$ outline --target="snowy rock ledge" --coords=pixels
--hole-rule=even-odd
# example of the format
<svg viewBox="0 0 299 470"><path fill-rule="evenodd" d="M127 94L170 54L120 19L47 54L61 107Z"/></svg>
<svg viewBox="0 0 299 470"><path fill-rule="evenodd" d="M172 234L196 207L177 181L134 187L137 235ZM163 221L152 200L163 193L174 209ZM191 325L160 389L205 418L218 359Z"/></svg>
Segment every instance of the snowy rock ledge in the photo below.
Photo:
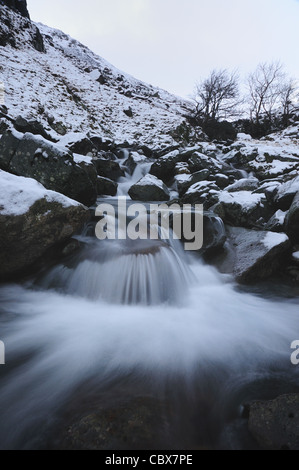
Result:
<svg viewBox="0 0 299 470"><path fill-rule="evenodd" d="M75 232L79 230L89 218L89 211L79 203L53 191L47 190L39 183L33 179L16 176L0 170L0 186L2 190L0 194L0 281L12 280L17 276L27 272L32 265L41 265L42 260L51 249L55 251L65 242L73 236Z"/></svg>

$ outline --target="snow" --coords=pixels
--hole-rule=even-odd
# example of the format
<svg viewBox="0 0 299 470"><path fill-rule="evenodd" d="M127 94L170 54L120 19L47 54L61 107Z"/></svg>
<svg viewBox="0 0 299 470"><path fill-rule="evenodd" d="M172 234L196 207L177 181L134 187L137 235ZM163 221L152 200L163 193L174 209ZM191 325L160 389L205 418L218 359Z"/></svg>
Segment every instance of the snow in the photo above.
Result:
<svg viewBox="0 0 299 470"><path fill-rule="evenodd" d="M5 7L0 7L12 19L17 36L17 49L10 46L1 47L0 64L0 80L4 83L6 92L5 99L9 115L14 118L20 115L26 118L39 118L49 134L60 140L63 146L69 141L69 134L79 140L81 135L88 132L117 144L127 141L130 145L142 143L156 149L177 144L170 133L184 121L192 104L188 101L171 94L159 88L146 84L119 70L77 41L62 32L41 24L36 24L43 36L46 53L41 53L29 46L28 32L22 28L22 18ZM48 116L53 116L56 123L62 122L67 127L67 135L62 137L53 130L48 123ZM107 84L101 85L97 80L102 73L107 79ZM123 111L131 107L134 117L128 118ZM42 106L45 111L39 112Z"/></svg>
<svg viewBox="0 0 299 470"><path fill-rule="evenodd" d="M237 140L250 141L252 140L252 137L248 134L242 133L238 133L237 136Z"/></svg>
<svg viewBox="0 0 299 470"><path fill-rule="evenodd" d="M275 218L280 225L283 226L285 221L286 216L288 212L288 211L285 212L281 210L278 210L274 215Z"/></svg>
<svg viewBox="0 0 299 470"><path fill-rule="evenodd" d="M288 236L285 234L278 233L274 232L268 232L263 240L263 243L268 250L270 250L277 246L278 246L285 242L289 240Z"/></svg>
<svg viewBox="0 0 299 470"><path fill-rule="evenodd" d="M299 251L295 252L292 254L292 256L294 259L294 260L299 262Z"/></svg>
<svg viewBox="0 0 299 470"><path fill-rule="evenodd" d="M79 203L63 195L53 191L44 189L44 186L33 179L13 175L4 171L0 170L0 187L5 188L5 191L2 190L0 194L0 214L3 215L15 216L25 214L36 201L44 198L49 202L59 202L63 207L80 206Z"/></svg>
<svg viewBox="0 0 299 470"><path fill-rule="evenodd" d="M139 186L143 186L154 185L164 190L165 190L165 186L163 182L155 176L150 174L147 174L147 175L140 179L136 184Z"/></svg>
<svg viewBox="0 0 299 470"><path fill-rule="evenodd" d="M262 203L266 196L262 193L261 194L257 193L252 193L249 191L239 191L231 193L223 190L220 194L219 201L228 204L237 204L242 206L244 210L249 210Z"/></svg>
<svg viewBox="0 0 299 470"><path fill-rule="evenodd" d="M73 158L75 163L79 163L83 162L87 164L92 164L93 158L88 156L85 156L77 154L73 154Z"/></svg>

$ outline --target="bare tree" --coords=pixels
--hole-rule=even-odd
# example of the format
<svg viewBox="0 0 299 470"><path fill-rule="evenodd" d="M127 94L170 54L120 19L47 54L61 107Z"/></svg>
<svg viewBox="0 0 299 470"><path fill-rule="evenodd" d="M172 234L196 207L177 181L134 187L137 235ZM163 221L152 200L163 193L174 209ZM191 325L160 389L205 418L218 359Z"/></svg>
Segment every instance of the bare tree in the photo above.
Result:
<svg viewBox="0 0 299 470"><path fill-rule="evenodd" d="M280 103L282 110L282 117L284 126L288 126L290 123L290 118L292 113L295 109L295 101L297 97L298 89L294 79L290 79L281 84L280 95Z"/></svg>
<svg viewBox="0 0 299 470"><path fill-rule="evenodd" d="M205 123L211 120L216 120L228 118L236 115L236 111L241 101L239 91L239 75L235 72L230 73L226 70L213 70L208 78L197 84L196 87L194 98L193 98L196 104L196 118Z"/></svg>
<svg viewBox="0 0 299 470"><path fill-rule="evenodd" d="M265 115L268 119L270 123L272 122L274 109L278 106L282 93L282 85L286 80L286 76L283 70L283 65L279 62L274 62L270 63L260 63L255 71L249 75L248 80L250 111L250 118L259 126L262 115Z"/></svg>

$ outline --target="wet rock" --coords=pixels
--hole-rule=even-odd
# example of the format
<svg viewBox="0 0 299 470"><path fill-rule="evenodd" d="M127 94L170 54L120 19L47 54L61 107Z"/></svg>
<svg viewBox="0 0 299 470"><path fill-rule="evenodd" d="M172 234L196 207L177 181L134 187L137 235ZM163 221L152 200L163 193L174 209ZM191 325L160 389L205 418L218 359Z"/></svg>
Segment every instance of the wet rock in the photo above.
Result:
<svg viewBox="0 0 299 470"><path fill-rule="evenodd" d="M250 432L261 448L269 450L299 450L299 394L292 394L288 395L283 395L271 401L260 401L249 404L249 418L248 427Z"/></svg>
<svg viewBox="0 0 299 470"><path fill-rule="evenodd" d="M97 181L97 189L98 195L106 195L115 196L117 193L118 188L118 184L115 182L107 178L101 177L98 176Z"/></svg>
<svg viewBox="0 0 299 470"><path fill-rule="evenodd" d="M251 230L239 227L226 227L229 246L226 254L223 259L219 259L218 266L221 272L231 273L235 276L236 280L243 283L252 282L262 279L266 279L276 272L281 268L283 259L289 254L290 244L288 237L286 235L272 232Z"/></svg>
<svg viewBox="0 0 299 470"><path fill-rule="evenodd" d="M138 165L146 160L146 157L136 152L130 152L130 154L124 164L125 164L128 170L131 175L133 174L135 170Z"/></svg>
<svg viewBox="0 0 299 470"><path fill-rule="evenodd" d="M294 199L290 209L286 217L285 222L285 226L286 232L294 244L295 243L299 243L299 192L298 192Z"/></svg>
<svg viewBox="0 0 299 470"><path fill-rule="evenodd" d="M0 168L16 175L34 178L47 188L63 194L88 206L92 205L95 201L97 196L95 184L90 179L87 172L73 161L73 155L66 150L32 134L24 134L13 132L5 132L0 141Z"/></svg>
<svg viewBox="0 0 299 470"><path fill-rule="evenodd" d="M104 158L100 158L94 161L99 176L100 176L116 181L121 177L125 177L125 172L120 167L119 163L115 161Z"/></svg>
<svg viewBox="0 0 299 470"><path fill-rule="evenodd" d="M170 198L170 194L168 189L162 181L152 175L147 175L142 178L135 184L131 187L129 191L129 195L133 200L148 201L168 201Z"/></svg>
<svg viewBox="0 0 299 470"><path fill-rule="evenodd" d="M61 448L68 450L140 450L157 448L156 447L163 430L163 425L164 405L157 399L150 397L135 397L109 407L103 407L99 406L92 412L82 417L76 422L70 425L62 438Z"/></svg>

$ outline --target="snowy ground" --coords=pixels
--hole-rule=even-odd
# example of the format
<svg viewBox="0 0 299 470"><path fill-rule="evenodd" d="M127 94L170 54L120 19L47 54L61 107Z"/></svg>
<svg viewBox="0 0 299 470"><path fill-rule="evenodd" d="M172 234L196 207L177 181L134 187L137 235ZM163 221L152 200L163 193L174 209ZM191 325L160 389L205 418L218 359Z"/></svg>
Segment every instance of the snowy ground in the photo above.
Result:
<svg viewBox="0 0 299 470"><path fill-rule="evenodd" d="M169 133L183 121L183 115L187 113L190 103L165 91L143 83L120 71L92 52L82 44L63 33L43 25L37 24L45 42L46 53L40 53L28 44L27 33L23 23L28 21L8 10L6 14L10 15L14 22L14 26L18 34L17 48L13 48L9 45L0 48L0 78L5 84L5 100L10 116L37 117L45 124L50 116L56 123L60 122L67 127L67 132L92 132L120 143L125 141L142 143L154 147L162 144L169 145L173 144L173 140ZM128 117L123 111L132 110L132 117ZM98 81L100 77L106 82L102 84Z"/></svg>

